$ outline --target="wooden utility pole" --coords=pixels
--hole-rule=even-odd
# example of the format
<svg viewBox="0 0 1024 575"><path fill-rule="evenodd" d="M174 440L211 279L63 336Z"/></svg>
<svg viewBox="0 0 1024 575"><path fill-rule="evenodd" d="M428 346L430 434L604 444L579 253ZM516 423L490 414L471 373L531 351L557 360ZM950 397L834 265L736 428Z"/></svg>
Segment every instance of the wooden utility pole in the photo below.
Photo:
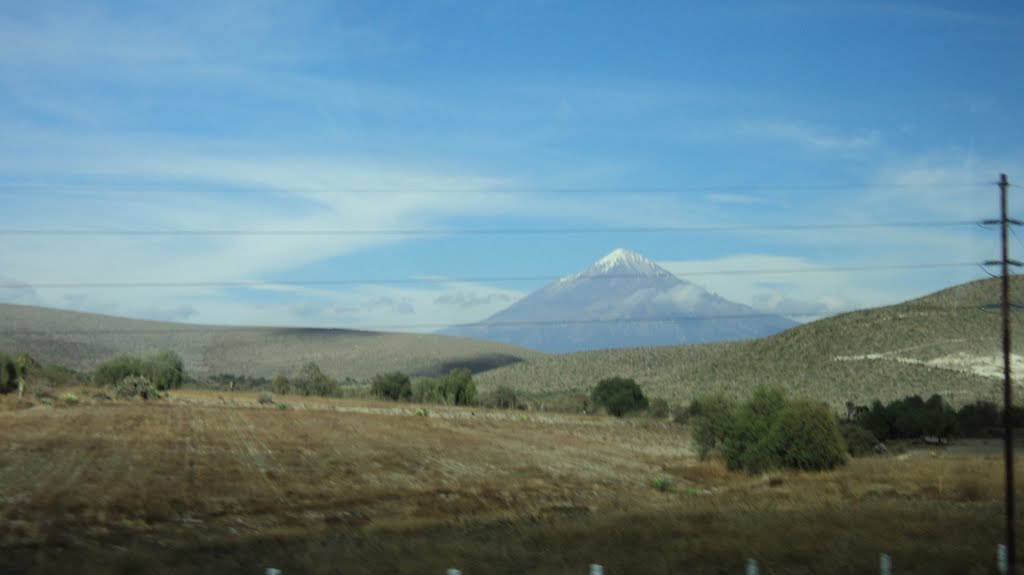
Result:
<svg viewBox="0 0 1024 575"><path fill-rule="evenodd" d="M1003 391L1004 407L1003 421L1004 425L1005 508L1006 522L1006 544L1008 573L1012 575L1016 573L1014 477L1013 426L1011 362L1011 333L1009 287L1010 280L1009 273L1009 266L1021 266L1020 262L1010 259L1008 252L1008 233L1010 225L1021 225L1020 221L1009 218L1007 212L1007 192L1009 185L1007 176L1001 173L999 182L1001 207L1001 216L999 220L987 220L985 224L999 224L1001 229L1002 258L997 261L986 262L986 264L997 264L1001 266L1001 297L1004 374L1004 387Z"/></svg>

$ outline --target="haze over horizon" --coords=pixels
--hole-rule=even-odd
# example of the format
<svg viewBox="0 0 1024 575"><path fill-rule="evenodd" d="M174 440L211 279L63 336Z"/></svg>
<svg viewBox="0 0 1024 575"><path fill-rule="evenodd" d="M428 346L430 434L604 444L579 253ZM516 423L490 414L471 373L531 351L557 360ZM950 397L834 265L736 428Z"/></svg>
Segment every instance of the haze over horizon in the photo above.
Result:
<svg viewBox="0 0 1024 575"><path fill-rule="evenodd" d="M527 1L511 3L409 3L400 8L357 2L90 3L7 3L0 12L0 196L6 218L0 229L0 301L152 319L231 325L282 325L420 331L483 320L559 277L578 273L617 248L633 249L683 279L757 310L802 320L905 300L987 275L977 264L998 256L998 235L973 223L997 215L997 176L1024 182L1024 122L1015 101L1024 84L1018 70L1024 9L1017 3L734 3L696 7Z"/></svg>

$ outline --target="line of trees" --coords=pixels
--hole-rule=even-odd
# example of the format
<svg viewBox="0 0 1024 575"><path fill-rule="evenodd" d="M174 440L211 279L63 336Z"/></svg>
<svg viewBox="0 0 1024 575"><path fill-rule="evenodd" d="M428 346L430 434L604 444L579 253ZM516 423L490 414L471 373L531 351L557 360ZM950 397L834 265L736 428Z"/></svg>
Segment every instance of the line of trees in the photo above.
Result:
<svg viewBox="0 0 1024 575"><path fill-rule="evenodd" d="M876 400L870 407L848 404L847 411L849 421L871 432L875 438L882 441L890 439L913 439L930 436L939 438L960 437L974 437L988 435L994 428L1003 426L1003 410L993 402L980 401L965 405L958 410L951 407L941 395L935 394L926 400L916 395L907 397L884 404ZM1018 406L1011 409L1012 425L1019 428L1024 422L1024 410Z"/></svg>

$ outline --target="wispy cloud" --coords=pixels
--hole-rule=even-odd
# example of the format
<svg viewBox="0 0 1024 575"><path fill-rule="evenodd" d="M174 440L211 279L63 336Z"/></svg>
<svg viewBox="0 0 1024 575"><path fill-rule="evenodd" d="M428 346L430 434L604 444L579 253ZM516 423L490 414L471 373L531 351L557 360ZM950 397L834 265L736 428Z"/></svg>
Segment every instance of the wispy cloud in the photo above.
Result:
<svg viewBox="0 0 1024 575"><path fill-rule="evenodd" d="M875 129L864 134L845 136L830 134L799 122L773 121L741 123L735 129L737 135L746 138L762 140L773 140L798 145L806 148L827 151L840 151L847 152L860 151L872 148L879 144L882 139L881 133Z"/></svg>

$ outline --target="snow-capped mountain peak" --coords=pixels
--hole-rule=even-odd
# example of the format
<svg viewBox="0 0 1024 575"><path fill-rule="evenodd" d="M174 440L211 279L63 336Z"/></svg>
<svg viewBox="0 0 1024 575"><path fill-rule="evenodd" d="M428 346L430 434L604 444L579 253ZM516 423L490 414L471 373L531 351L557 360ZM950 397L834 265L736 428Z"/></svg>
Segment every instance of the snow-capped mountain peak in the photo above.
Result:
<svg viewBox="0 0 1024 575"><path fill-rule="evenodd" d="M652 261L638 253L627 249L620 248L613 251L598 261L581 275L588 276L613 274L613 275L659 277L671 276L671 274Z"/></svg>
<svg viewBox="0 0 1024 575"><path fill-rule="evenodd" d="M728 301L674 275L638 253L624 249L616 249L583 272L564 277L530 294L504 310L477 324L448 328L445 333L507 342L554 353L621 347L699 343L764 336L792 326L794 322L781 317L763 316L747 306Z"/></svg>

